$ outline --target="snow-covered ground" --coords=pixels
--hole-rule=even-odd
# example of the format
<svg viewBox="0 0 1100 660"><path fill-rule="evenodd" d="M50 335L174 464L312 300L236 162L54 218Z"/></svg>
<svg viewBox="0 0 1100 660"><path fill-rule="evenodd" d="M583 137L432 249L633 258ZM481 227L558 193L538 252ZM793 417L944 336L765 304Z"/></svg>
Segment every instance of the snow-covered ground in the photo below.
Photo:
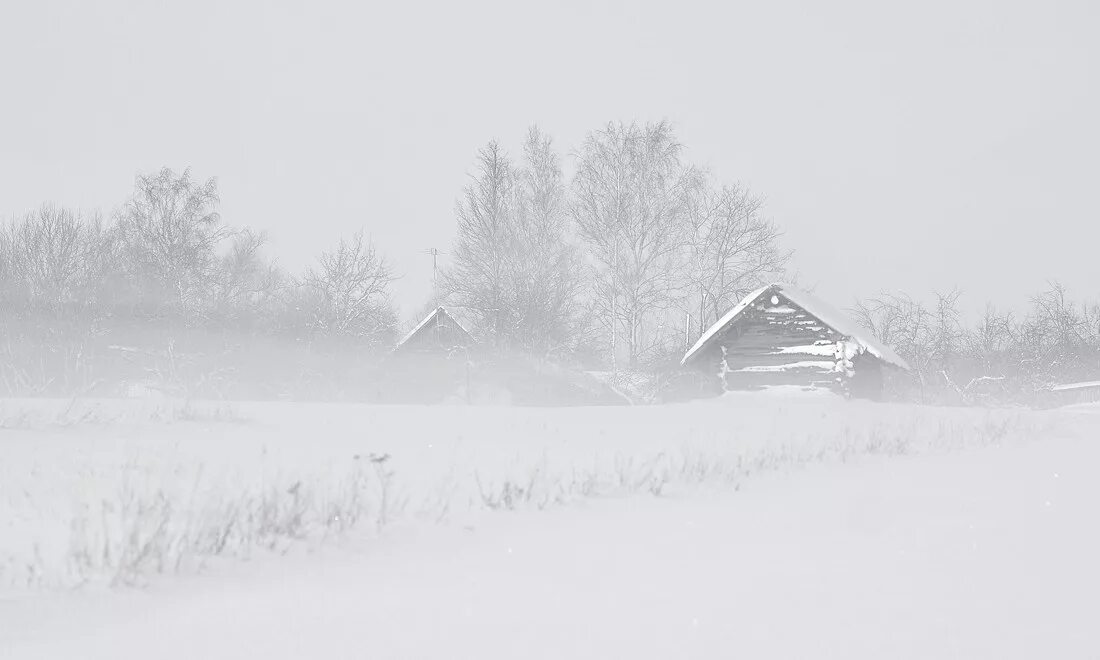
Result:
<svg viewBox="0 0 1100 660"><path fill-rule="evenodd" d="M1100 414L1093 408L1037 413L858 404L830 400L732 397L680 406L543 410L250 404L172 412L103 402L4 402L0 414L0 556L6 591L0 602L0 658L202 658L827 657L1093 658L1100 656L1100 528L1093 521L1100 496ZM240 533L218 553L193 540L212 516L223 529L232 512L271 515L275 532L239 517ZM116 557L78 558L103 548L165 554L172 562L132 558L122 571ZM324 518L332 503L363 512L357 525L341 534Z"/></svg>

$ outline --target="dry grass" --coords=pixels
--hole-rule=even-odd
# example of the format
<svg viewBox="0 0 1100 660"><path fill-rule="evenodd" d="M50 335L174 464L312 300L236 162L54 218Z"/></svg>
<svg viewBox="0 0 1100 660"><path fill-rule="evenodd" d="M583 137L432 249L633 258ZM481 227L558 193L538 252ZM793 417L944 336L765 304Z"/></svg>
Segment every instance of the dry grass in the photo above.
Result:
<svg viewBox="0 0 1100 660"><path fill-rule="evenodd" d="M74 427L88 425L110 425L122 423L145 422L169 423L182 422L241 422L246 421L231 403L212 401L199 401L182 398L166 398L154 400L109 400L74 397L66 400L44 399L0 399L0 430L32 430Z"/></svg>
<svg viewBox="0 0 1100 660"><path fill-rule="evenodd" d="M401 477L401 466L387 455L356 456L347 469L309 476L289 474L253 482L214 483L204 477L202 466L183 477L164 478L163 466L150 471L132 470L107 497L83 499L71 520L63 561L50 560L38 542L23 557L0 557L0 585L19 587L67 587L94 582L138 586L153 576L198 571L213 557L250 557L254 552L281 553L301 542L321 542L350 533L381 534L394 523L426 520L443 523L455 516L490 511L536 510L566 505L584 498L643 494L660 497L670 490L708 486L737 489L757 475L826 463L841 463L873 456L897 456L951 451L1035 439L1046 433L1031 417L992 415L978 421L945 420L917 429L882 423L848 427L827 437L807 437L758 443L740 450L714 451L684 446L681 450L634 455L621 454L553 470L545 455L490 478L476 470L455 474L444 483L422 484L414 490ZM187 408L181 408L172 419L188 419Z"/></svg>

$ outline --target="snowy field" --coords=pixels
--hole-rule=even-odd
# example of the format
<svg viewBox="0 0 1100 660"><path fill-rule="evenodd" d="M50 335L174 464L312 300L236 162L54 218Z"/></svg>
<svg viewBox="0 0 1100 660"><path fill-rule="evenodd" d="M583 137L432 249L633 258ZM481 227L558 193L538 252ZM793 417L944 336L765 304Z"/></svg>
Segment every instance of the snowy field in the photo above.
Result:
<svg viewBox="0 0 1100 660"><path fill-rule="evenodd" d="M515 658L701 657L972 658L1100 658L1100 527L1094 521L1100 496L1100 411L1084 408L1042 412L952 409L744 395L674 406L549 409L261 404L182 404L92 401L3 401L0 407L0 658Z"/></svg>

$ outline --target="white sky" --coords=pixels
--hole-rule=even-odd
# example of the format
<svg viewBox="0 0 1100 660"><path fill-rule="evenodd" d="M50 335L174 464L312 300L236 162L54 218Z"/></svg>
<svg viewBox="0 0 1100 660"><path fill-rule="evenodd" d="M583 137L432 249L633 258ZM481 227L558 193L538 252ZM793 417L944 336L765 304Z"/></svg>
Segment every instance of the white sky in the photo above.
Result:
<svg viewBox="0 0 1100 660"><path fill-rule="evenodd" d="M218 176L226 222L269 230L272 251L286 265L299 268L341 236L365 228L405 276L394 291L406 314L421 307L429 290L432 246L447 250L454 233L453 205L480 146L495 136L515 152L528 124L539 123L568 152L591 130L612 119L672 119L693 161L766 195L768 212L783 229L803 280L838 307L885 288L919 293L960 286L970 306L1018 306L1049 280L1060 279L1078 296L1100 299L1100 2L907 2L717 2L710 4L635 2L460 2L435 4L348 2L27 2L0 0L0 216L16 215L45 201L109 210L127 197L136 171L190 166L197 177Z"/></svg>

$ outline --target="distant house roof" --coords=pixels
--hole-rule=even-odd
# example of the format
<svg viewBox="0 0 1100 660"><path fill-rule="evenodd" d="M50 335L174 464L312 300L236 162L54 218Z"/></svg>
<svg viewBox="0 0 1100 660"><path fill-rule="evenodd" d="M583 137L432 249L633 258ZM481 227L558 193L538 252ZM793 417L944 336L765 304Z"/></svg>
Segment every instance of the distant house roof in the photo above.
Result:
<svg viewBox="0 0 1100 660"><path fill-rule="evenodd" d="M855 342L872 355L885 362L905 370L909 370L909 364L891 349L877 340L870 332L859 326L846 316L809 293L786 284L776 283L758 289L749 294L708 329L684 356L680 365L686 364L715 340L723 330L736 322L745 310L762 297L780 294L835 332Z"/></svg>
<svg viewBox="0 0 1100 660"><path fill-rule="evenodd" d="M432 328L437 327L442 323L447 322L465 338L469 344L473 342L472 338L468 331L442 306L438 306L432 311L409 332L396 346L394 350L399 350L404 346L413 342L420 336Z"/></svg>

